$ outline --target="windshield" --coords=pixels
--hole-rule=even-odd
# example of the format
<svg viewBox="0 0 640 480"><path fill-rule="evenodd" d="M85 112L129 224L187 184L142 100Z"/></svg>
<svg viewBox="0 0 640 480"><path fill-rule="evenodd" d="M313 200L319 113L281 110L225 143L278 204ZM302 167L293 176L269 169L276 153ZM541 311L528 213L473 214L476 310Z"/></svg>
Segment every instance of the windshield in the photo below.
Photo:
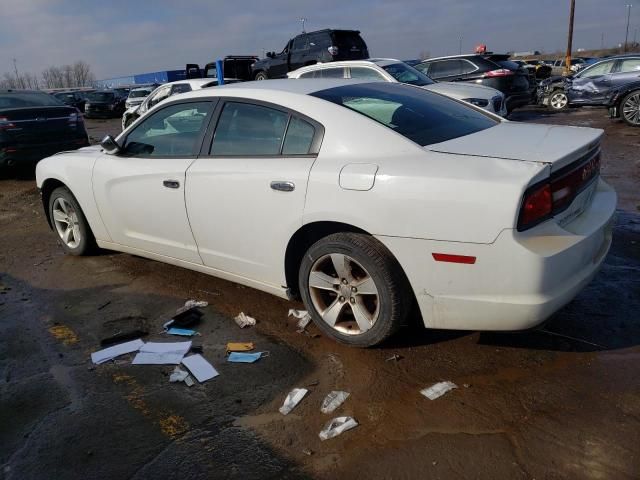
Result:
<svg viewBox="0 0 640 480"><path fill-rule="evenodd" d="M151 90L134 90L129 93L129 98L142 98L148 96L151 92Z"/></svg>
<svg viewBox="0 0 640 480"><path fill-rule="evenodd" d="M110 102L114 100L115 96L115 94L111 92L94 92L87 95L87 100L91 102Z"/></svg>
<svg viewBox="0 0 640 480"><path fill-rule="evenodd" d="M45 93L35 92L16 92L12 93L0 93L0 108L16 108L29 107L52 106L59 106L64 105L62 102L53 96Z"/></svg>
<svg viewBox="0 0 640 480"><path fill-rule="evenodd" d="M431 78L414 68L404 63L396 63L381 67L401 83L405 83L420 86L430 85L435 83Z"/></svg>
<svg viewBox="0 0 640 480"><path fill-rule="evenodd" d="M474 133L497 125L498 121L464 104L426 90L396 83L377 82L373 83L350 85L332 88L313 93L312 95L352 110L370 118L422 146L438 143Z"/></svg>

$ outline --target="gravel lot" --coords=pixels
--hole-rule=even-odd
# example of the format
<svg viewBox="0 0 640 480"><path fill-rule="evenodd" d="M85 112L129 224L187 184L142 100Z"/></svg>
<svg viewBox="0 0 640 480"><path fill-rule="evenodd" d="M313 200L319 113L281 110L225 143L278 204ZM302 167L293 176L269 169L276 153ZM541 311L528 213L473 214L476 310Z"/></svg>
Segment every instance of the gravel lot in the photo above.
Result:
<svg viewBox="0 0 640 480"><path fill-rule="evenodd" d="M640 131L609 120L602 109L580 109L554 114L532 107L513 114L511 119L606 128L602 176L618 190L620 210L612 249L601 272L587 289L545 325L544 330L509 334L407 330L381 349L353 350L321 337L313 325L302 335L286 312L294 305L263 293L191 271L112 251L85 258L65 257L47 225L33 179L0 179L0 446L0 476L8 479L289 478L637 478L640 467L640 163ZM104 336L132 328L147 328L151 339L161 339L161 324L189 297L210 301L196 339L221 376L201 385L169 384L170 366L134 366L126 359L94 367L89 357ZM321 443L317 434L329 417L318 410L325 393L338 388L352 393L338 414L353 415L361 425L337 438ZM225 363L225 344L229 341L252 341L270 356L250 365ZM289 389L307 385L311 392L293 413L283 418L277 411ZM441 380L452 380L459 388L432 402L421 396L419 390ZM120 131L118 119L87 121L92 139ZM257 327L240 330L231 319L242 310L258 319Z"/></svg>

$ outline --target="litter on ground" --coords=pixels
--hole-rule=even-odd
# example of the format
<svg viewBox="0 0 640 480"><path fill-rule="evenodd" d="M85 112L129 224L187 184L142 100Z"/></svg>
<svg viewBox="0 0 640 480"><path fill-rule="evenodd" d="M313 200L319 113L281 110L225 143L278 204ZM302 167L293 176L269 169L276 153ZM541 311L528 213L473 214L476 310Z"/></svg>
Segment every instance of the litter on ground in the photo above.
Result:
<svg viewBox="0 0 640 480"><path fill-rule="evenodd" d="M255 326L257 321L253 318L247 315L243 312L240 312L240 314L234 318L235 322L237 323L240 328L244 328L248 326Z"/></svg>
<svg viewBox="0 0 640 480"><path fill-rule="evenodd" d="M354 418L347 416L337 417L328 422L319 434L320 439L323 441L332 438L336 437L344 432L354 428L359 425Z"/></svg>
<svg viewBox="0 0 640 480"><path fill-rule="evenodd" d="M179 314L191 309L196 308L203 308L208 306L208 302L207 301L197 300L192 299L185 302L184 306L177 309L176 314Z"/></svg>
<svg viewBox="0 0 640 480"><path fill-rule="evenodd" d="M306 328L311 321L312 320L310 314L305 310L300 310L290 309L287 316L292 316L298 319L297 325L298 329L297 332L302 333Z"/></svg>
<svg viewBox="0 0 640 480"><path fill-rule="evenodd" d="M184 382L187 386L191 387L194 383L190 376L188 372L183 370L176 366L170 376L169 380L171 383Z"/></svg>
<svg viewBox="0 0 640 480"><path fill-rule="evenodd" d="M443 381L445 382L440 382L433 385L420 391L420 393L431 400L435 400L449 391L458 387L455 383L448 381Z"/></svg>
<svg viewBox="0 0 640 480"><path fill-rule="evenodd" d="M298 404L304 397L308 392L308 390L304 388L293 388L287 396L282 406L279 410L283 415L289 414Z"/></svg>
<svg viewBox="0 0 640 480"><path fill-rule="evenodd" d="M191 341L185 342L160 343L152 342L148 342L141 346L138 353L131 364L171 364L178 365L191 347Z"/></svg>
<svg viewBox="0 0 640 480"><path fill-rule="evenodd" d="M113 359L121 355L138 351L144 344L143 340L138 339L117 345L92 353L91 357L93 364L100 364Z"/></svg>
<svg viewBox="0 0 640 480"><path fill-rule="evenodd" d="M254 363L263 356L267 356L265 352L246 353L242 352L231 352L227 359L228 362L237 363Z"/></svg>
<svg viewBox="0 0 640 480"><path fill-rule="evenodd" d="M100 342L101 346L106 347L116 344L118 344L140 338L148 335L148 331L139 329L135 329L129 331L119 332L109 337L104 338Z"/></svg>
<svg viewBox="0 0 640 480"><path fill-rule="evenodd" d="M337 409L345 400L349 397L350 393L345 391L331 391L324 399L320 409L322 413L330 413Z"/></svg>
<svg viewBox="0 0 640 480"><path fill-rule="evenodd" d="M168 329L166 333L171 335L186 336L190 337L198 334L199 333L194 330L177 328L173 327Z"/></svg>
<svg viewBox="0 0 640 480"><path fill-rule="evenodd" d="M240 352L253 350L254 346L253 342L228 342L226 349L227 353L234 352Z"/></svg>
<svg viewBox="0 0 640 480"><path fill-rule="evenodd" d="M215 368L199 354L186 357L182 359L182 364L185 365L198 381L202 383L210 379L217 377L219 374Z"/></svg>

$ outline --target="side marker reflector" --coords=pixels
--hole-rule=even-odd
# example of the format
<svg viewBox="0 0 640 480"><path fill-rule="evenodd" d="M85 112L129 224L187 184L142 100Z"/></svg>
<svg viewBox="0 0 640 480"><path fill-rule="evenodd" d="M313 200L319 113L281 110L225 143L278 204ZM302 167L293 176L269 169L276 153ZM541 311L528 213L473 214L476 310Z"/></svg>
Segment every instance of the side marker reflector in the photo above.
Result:
<svg viewBox="0 0 640 480"><path fill-rule="evenodd" d="M440 253L432 253L434 260L441 262L457 263L466 264L475 264L477 258L474 256L457 255Z"/></svg>

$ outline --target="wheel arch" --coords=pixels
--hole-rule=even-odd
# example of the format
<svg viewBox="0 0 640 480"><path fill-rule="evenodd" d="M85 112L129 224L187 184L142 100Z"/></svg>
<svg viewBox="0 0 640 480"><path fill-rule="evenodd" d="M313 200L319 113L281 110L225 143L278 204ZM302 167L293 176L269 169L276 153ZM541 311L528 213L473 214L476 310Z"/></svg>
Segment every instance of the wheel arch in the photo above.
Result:
<svg viewBox="0 0 640 480"><path fill-rule="evenodd" d="M53 225L51 221L49 209L49 200L53 191L60 187L64 187L71 191L67 185L59 179L53 178L47 178L43 183L40 189L42 202L45 213L46 218L50 228L53 228Z"/></svg>

